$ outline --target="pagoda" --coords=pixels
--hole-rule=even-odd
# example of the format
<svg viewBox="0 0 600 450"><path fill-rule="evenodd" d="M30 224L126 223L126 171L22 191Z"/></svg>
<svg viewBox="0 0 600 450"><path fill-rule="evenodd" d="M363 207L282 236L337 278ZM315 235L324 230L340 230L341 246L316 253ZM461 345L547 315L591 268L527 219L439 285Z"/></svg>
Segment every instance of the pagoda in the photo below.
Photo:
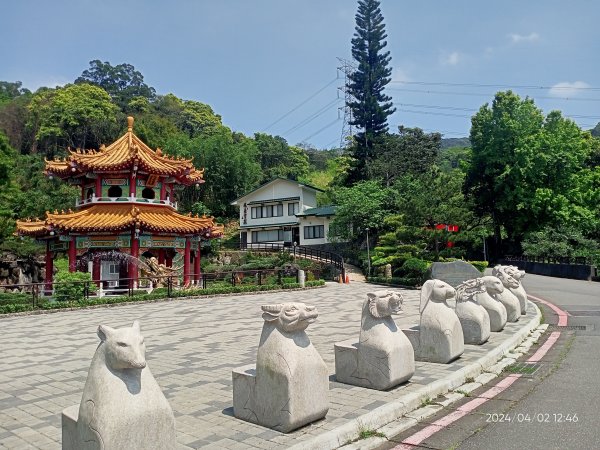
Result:
<svg viewBox="0 0 600 450"><path fill-rule="evenodd" d="M45 173L50 178L57 177L80 188L82 196L76 201L75 210L47 212L45 220L17 220L17 234L36 238L46 243L46 290L52 290L53 258L58 252L67 252L70 272L74 272L88 260L86 269L92 271L92 279L97 282L111 280L112 287L136 287L139 276L139 264L134 263L143 255L148 258L154 257L159 264L172 267L174 258L183 260L183 284L187 285L200 280L201 241L221 237L223 229L212 217L184 215L177 212L176 186L201 185L204 171L195 169L191 159L173 158L162 153L161 149L152 150L133 133L134 117L128 117L128 131L109 146L102 145L99 150L69 150L69 156L64 159L46 160ZM117 256L107 261L106 255Z"/></svg>

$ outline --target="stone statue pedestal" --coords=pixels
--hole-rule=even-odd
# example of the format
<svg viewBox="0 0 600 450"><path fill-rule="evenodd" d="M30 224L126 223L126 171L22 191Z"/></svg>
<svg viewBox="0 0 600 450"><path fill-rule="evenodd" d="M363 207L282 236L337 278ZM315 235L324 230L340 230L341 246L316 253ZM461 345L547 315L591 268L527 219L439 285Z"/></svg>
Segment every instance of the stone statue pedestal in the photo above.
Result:
<svg viewBox="0 0 600 450"><path fill-rule="evenodd" d="M401 297L397 294L385 291L379 291L369 294L363 306L359 343L352 339L334 344L335 353L336 379L340 382L378 390L385 390L407 381L411 378L415 371L414 356L414 350L409 340L397 326L390 315L400 311Z"/></svg>
<svg viewBox="0 0 600 450"><path fill-rule="evenodd" d="M232 371L234 417L287 433L326 416L329 408L328 392L329 388L329 377L328 368L310 341L304 330L317 316L316 308L307 306L301 303L284 304L263 306L263 317L265 321L258 348L256 365L243 366Z"/></svg>

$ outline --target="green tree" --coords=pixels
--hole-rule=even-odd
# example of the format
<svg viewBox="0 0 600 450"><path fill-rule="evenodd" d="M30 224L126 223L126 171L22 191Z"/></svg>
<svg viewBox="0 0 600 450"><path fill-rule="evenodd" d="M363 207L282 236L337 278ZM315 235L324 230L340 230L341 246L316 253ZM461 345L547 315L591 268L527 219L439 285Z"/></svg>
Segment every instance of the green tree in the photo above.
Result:
<svg viewBox="0 0 600 450"><path fill-rule="evenodd" d="M87 148L97 148L100 144L115 138L118 130L116 123L118 109L112 102L110 97L102 88L89 84L78 84L56 89L40 89L34 94L28 107L30 112L28 127L34 132L35 140L32 150L33 154L39 149L51 156L58 150L66 147Z"/></svg>
<svg viewBox="0 0 600 450"><path fill-rule="evenodd" d="M473 155L464 186L464 192L474 203L477 214L490 216L493 222L497 251L501 242L501 229L505 230L510 243L517 246L504 251L518 251L518 246L524 234L541 228L549 224L562 224L583 223L590 215L590 206L583 197L576 194L584 176L583 170L587 165L597 143L588 132L584 132L572 121L564 118L555 110L545 117L530 98L522 99L510 91L497 93L491 107L485 104L472 119L471 138Z"/></svg>
<svg viewBox="0 0 600 450"><path fill-rule="evenodd" d="M123 63L113 67L109 62L102 62L99 60L94 60L89 62L90 68L83 71L80 77L75 80L75 84L88 83L98 86L105 90L123 111L128 112L128 106L131 100L136 97L141 97L151 100L155 97L155 90L144 82L144 76L132 65Z"/></svg>
<svg viewBox="0 0 600 450"><path fill-rule="evenodd" d="M279 136L273 136L263 133L255 133L254 138L258 150L260 155L260 162L263 174L262 182L266 182L277 177L296 179L300 177L304 177L308 174L309 164L309 159L305 152L300 148L288 145L287 141L283 138Z"/></svg>
<svg viewBox="0 0 600 450"><path fill-rule="evenodd" d="M370 235L374 243L378 233L384 222L385 217L394 211L394 194L391 189L383 187L376 181L362 181L349 188L340 188L334 191L333 199L337 207L335 216L330 226L329 233L331 237L358 242L362 242L366 237L366 229L369 228Z"/></svg>
<svg viewBox="0 0 600 450"><path fill-rule="evenodd" d="M357 64L357 68L349 77L349 91L353 98L348 104L352 112L352 125L357 126L360 130L356 137L352 152L357 164L351 178L356 180L366 178L365 166L368 160L374 157L375 138L387 132L387 117L395 111L390 97L384 94L384 88L389 83L392 69L388 66L391 60L389 51L383 51L387 44L384 20L380 8L380 2L376 0L359 0L355 31L352 41L352 55Z"/></svg>
<svg viewBox="0 0 600 450"><path fill-rule="evenodd" d="M406 174L423 174L432 168L438 156L440 149L441 137L440 133L425 133L419 128L408 128L400 125L398 134L389 134L382 137L380 146L377 153L377 157L368 163L367 168L370 177L380 179L388 186L392 184L396 178Z"/></svg>

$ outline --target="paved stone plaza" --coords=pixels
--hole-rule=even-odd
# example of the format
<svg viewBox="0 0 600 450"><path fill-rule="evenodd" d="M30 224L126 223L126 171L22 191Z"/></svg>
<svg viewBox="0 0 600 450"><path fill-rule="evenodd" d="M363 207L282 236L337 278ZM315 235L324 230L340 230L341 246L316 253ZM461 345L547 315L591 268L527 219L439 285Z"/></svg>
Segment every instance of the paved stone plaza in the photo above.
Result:
<svg viewBox="0 0 600 450"><path fill-rule="evenodd" d="M147 347L148 364L174 411L177 423L178 440L182 447L224 449L285 448L354 420L364 414L447 375L484 355L531 319L532 311L517 324L507 324L506 331L492 334L489 342L481 346L468 345L461 359L447 365L417 362L415 375L406 385L384 392L336 383L334 375L334 343L358 336L360 328L361 306L367 292L377 288L360 282L347 285L328 283L325 288L301 291L206 298L61 312L50 314L0 318L0 445L4 448L30 448L59 449L61 439L61 412L65 407L79 403L90 362L99 341L95 331L100 323L116 327L130 326L134 319L140 320ZM307 329L307 333L329 367L331 408L325 419L287 435L233 418L231 370L254 362L262 325L260 304L297 301L318 305L319 319ZM395 318L401 329L418 323L419 291L403 291L405 313Z"/></svg>

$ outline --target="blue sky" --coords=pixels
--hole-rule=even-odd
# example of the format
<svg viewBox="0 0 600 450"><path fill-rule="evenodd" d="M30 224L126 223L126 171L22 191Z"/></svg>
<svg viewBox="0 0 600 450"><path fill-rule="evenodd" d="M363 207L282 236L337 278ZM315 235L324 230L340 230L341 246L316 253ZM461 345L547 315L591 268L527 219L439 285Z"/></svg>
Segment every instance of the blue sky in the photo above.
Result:
<svg viewBox="0 0 600 450"><path fill-rule="evenodd" d="M337 74L338 57L349 59L357 3L353 0L143 0L20 0L3 4L0 32L0 80L22 81L25 87L56 86L75 80L93 59L134 65L160 94L169 93L210 104L227 126L250 135L259 130L281 135L293 144L305 141L320 148L338 145L342 128L338 108L343 102L337 91L344 81ZM558 108L585 128L592 128L600 119L600 86L598 23L600 3L592 1L537 0L523 1L421 1L381 0L395 80L388 87L398 110L388 121L393 132L401 124L444 133L446 137L468 136L471 115L499 90L509 87L521 95L530 95L545 112Z"/></svg>

